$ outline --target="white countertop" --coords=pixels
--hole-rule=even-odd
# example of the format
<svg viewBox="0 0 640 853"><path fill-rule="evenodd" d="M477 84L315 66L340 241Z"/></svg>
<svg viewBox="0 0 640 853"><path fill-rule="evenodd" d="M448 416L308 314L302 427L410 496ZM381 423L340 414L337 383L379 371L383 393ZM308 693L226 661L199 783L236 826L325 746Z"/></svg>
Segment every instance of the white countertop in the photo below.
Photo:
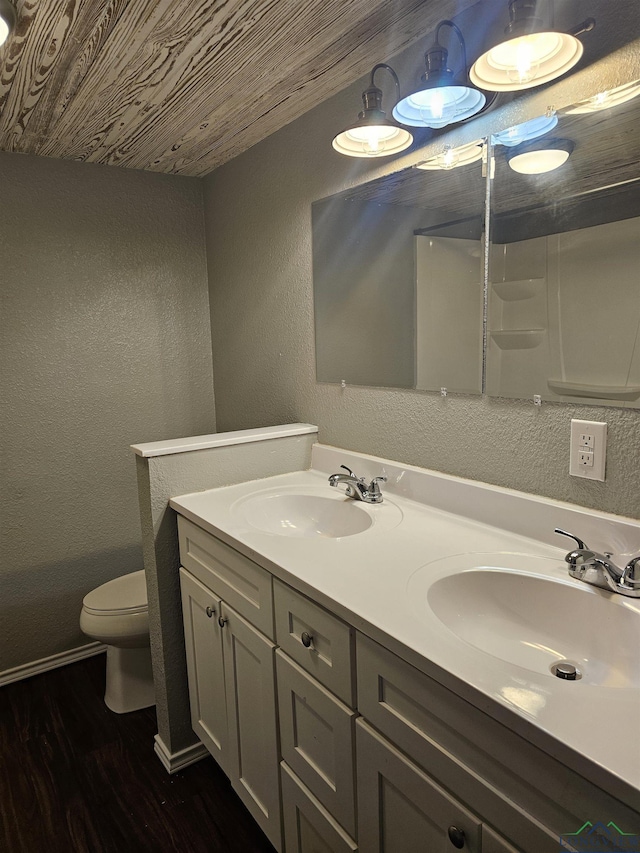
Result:
<svg viewBox="0 0 640 853"><path fill-rule="evenodd" d="M432 581L452 571L492 563L490 556L508 552L524 571L582 586L582 582L568 578L564 557L571 544L554 546L535 539L429 506L395 493L391 476L382 505L358 504L371 514L375 523L361 534L337 538L300 538L264 533L245 522L241 502L259 491L319 495L343 501L345 496L328 486L326 471L309 470L173 498L169 504L182 515L233 546L289 584L299 589L495 718L564 761L568 755L575 770L591 778L600 770L599 783L627 802L637 799L640 787L640 739L635 735L640 699L637 689L604 687L590 682L586 672L582 680L567 682L502 660L457 637L426 605L426 591ZM607 595L612 607L634 608L640 616L640 601L588 587L593 595ZM638 534L634 522L621 518L621 530ZM614 728L618 723L627 736L621 738ZM613 517L600 516L609 526Z"/></svg>

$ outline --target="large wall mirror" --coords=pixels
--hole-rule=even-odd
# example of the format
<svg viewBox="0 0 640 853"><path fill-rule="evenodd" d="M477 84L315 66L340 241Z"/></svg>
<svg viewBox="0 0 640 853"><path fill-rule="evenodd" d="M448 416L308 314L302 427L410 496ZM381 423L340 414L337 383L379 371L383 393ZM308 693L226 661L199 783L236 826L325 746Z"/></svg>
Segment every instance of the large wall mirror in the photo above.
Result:
<svg viewBox="0 0 640 853"><path fill-rule="evenodd" d="M409 168L313 204L313 261L317 375L319 381L481 394L500 396L640 408L640 95L602 110L595 104L557 111L557 124L547 138L562 139L570 153L564 165L543 175L514 172L510 147L492 137L493 178L487 195L482 158L471 162L444 169L434 161L429 168Z"/></svg>
<svg viewBox="0 0 640 853"><path fill-rule="evenodd" d="M464 393L482 392L484 183L481 166L482 146L477 144L472 152L474 161L447 171L438 167L409 169L313 204L312 210L313 232L313 266L317 377L319 381L434 390L445 388Z"/></svg>

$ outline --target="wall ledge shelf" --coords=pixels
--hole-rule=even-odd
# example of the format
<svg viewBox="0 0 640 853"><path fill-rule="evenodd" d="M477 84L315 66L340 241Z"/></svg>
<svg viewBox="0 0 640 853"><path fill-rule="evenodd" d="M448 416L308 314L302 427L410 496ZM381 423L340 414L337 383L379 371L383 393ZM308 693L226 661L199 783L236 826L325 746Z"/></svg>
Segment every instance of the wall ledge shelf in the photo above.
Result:
<svg viewBox="0 0 640 853"><path fill-rule="evenodd" d="M501 300L506 301L518 301L532 298L539 293L541 288L547 281L543 278L533 278L521 280L498 282L493 282L492 287L494 291Z"/></svg>
<svg viewBox="0 0 640 853"><path fill-rule="evenodd" d="M596 399L619 400L633 401L640 397L640 385L617 386L611 385L600 385L572 382L561 380L549 379L547 383L549 388L552 392L561 396L584 397Z"/></svg>
<svg viewBox="0 0 640 853"><path fill-rule="evenodd" d="M522 330L501 330L491 331L490 335L492 339L501 350L528 349L534 348L540 345L544 339L545 329L524 329Z"/></svg>

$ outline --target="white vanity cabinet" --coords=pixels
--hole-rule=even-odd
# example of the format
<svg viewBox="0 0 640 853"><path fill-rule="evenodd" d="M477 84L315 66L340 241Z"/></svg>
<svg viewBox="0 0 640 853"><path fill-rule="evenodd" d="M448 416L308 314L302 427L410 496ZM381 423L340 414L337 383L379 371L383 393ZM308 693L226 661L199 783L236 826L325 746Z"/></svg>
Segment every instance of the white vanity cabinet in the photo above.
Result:
<svg viewBox="0 0 640 853"><path fill-rule="evenodd" d="M281 825L275 680L275 643L248 621L257 617L262 627L273 632L271 578L268 573L186 520L179 519L182 568L180 574L191 712L193 728L228 776L235 790L276 848L281 849ZM223 598L224 593L244 610L245 618Z"/></svg>
<svg viewBox="0 0 640 853"><path fill-rule="evenodd" d="M183 517L179 519L182 599L193 729L228 775L234 787L278 851L288 853L451 853L458 848L473 853L558 853L561 836L596 818L633 830L638 824L637 813L548 752L529 742L528 732L484 712L491 700L481 695L475 704L457 693L459 685L444 673L435 678L410 663ZM403 654L390 637L387 644Z"/></svg>

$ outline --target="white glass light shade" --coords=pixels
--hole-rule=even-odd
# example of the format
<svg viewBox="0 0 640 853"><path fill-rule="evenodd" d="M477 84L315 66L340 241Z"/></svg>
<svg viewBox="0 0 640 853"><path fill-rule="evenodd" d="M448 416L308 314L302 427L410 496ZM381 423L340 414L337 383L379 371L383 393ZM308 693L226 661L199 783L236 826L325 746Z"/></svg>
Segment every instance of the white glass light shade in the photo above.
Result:
<svg viewBox="0 0 640 853"><path fill-rule="evenodd" d="M500 144L511 148L524 142L536 139L544 135L557 126L558 122L557 116L554 112L551 116L541 116L492 135L493 144Z"/></svg>
<svg viewBox="0 0 640 853"><path fill-rule="evenodd" d="M563 165L568 160L574 146L570 140L554 139L546 141L543 140L529 144L525 144L519 148L509 149L506 155L509 167L520 174L531 175L537 175L552 171Z"/></svg>
<svg viewBox="0 0 640 853"><path fill-rule="evenodd" d="M7 0L0 0L0 46L4 43L14 28L16 23L16 12L14 6Z"/></svg>
<svg viewBox="0 0 640 853"><path fill-rule="evenodd" d="M420 89L398 102L393 110L393 117L402 124L418 127L441 128L451 123L461 121L479 112L487 102L485 96L477 90L465 86L453 85L431 87Z"/></svg>
<svg viewBox="0 0 640 853"><path fill-rule="evenodd" d="M454 148L446 147L442 153L422 163L417 165L417 168L427 170L447 170L464 166L477 161L481 159L483 148L482 140L478 140L471 143Z"/></svg>
<svg viewBox="0 0 640 853"><path fill-rule="evenodd" d="M332 141L333 148L340 153L347 156L360 157L372 157L387 156L401 152L410 146L413 140L412 133L389 122L377 124L364 124L350 128L338 134Z"/></svg>
<svg viewBox="0 0 640 853"><path fill-rule="evenodd" d="M597 95L579 102L566 110L566 114L586 114L596 112L613 107L631 100L640 94L640 81L635 81L597 94Z"/></svg>
<svg viewBox="0 0 640 853"><path fill-rule="evenodd" d="M572 68L581 58L583 51L583 45L576 37L570 34L551 31L531 34L507 40L485 52L473 65L469 75L472 83L486 90L496 92L517 91L535 87L560 77Z"/></svg>

